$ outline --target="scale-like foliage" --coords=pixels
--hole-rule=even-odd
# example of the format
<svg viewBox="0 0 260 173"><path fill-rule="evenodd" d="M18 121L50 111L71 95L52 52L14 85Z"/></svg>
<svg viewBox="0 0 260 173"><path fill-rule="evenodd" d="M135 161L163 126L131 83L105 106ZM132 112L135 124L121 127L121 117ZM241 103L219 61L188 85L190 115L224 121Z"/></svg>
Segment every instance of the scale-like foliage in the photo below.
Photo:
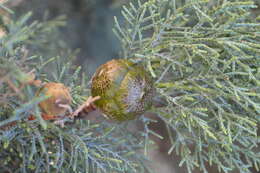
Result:
<svg viewBox="0 0 260 173"><path fill-rule="evenodd" d="M249 173L252 166L259 171L260 161L260 153L257 147L259 140L257 132L260 119L260 31L259 17L254 18L250 10L257 7L253 1L245 0L136 0L123 7L124 24L122 25L115 17L115 33L121 41L123 46L123 56L137 59L145 62L151 74L156 80L157 91L167 102L167 106L162 108L154 108L154 110L167 126L172 145L169 149L169 154L174 151L182 157L181 165L185 164L189 173L196 167L207 173L206 165L216 164L220 171L227 172L236 169L243 173Z"/></svg>
<svg viewBox="0 0 260 173"><path fill-rule="evenodd" d="M127 124L122 125L112 124L105 121L99 124L84 120L68 120L64 129L47 121L43 120L38 109L38 103L47 97L38 97L34 94L39 88L35 82L38 80L45 82L49 81L56 82L61 82L70 87L73 98L73 108L75 108L85 101L89 93L87 84L89 79L80 72L82 68L73 66L72 62L77 53L69 50L59 37L57 28L64 25L64 16L50 21L39 22L35 21L29 22L31 14L27 14L16 21L11 20L4 25L5 29L5 33L0 39L0 150L0 172L93 172L97 173L102 172L143 172L146 170L142 155L134 153L143 147L139 134L133 135L126 127ZM28 120L29 115L34 115L37 120Z"/></svg>
<svg viewBox="0 0 260 173"><path fill-rule="evenodd" d="M158 96L165 99L167 107L153 109L166 124L171 142L169 153L175 152L183 157L180 165L185 164L189 173L196 167L207 173L205 166L215 164L223 173L236 169L243 173L249 173L252 167L258 170L260 163L260 154L257 146L259 142L258 130L260 109L260 32L259 17L253 17L250 10L257 7L251 0L133 0L130 4L123 7L124 28L116 18L114 32L122 42L124 57L135 58L146 63L147 68L155 79ZM72 61L76 57L77 51L72 53L58 37L57 27L64 25L64 17L58 18L51 21L37 22L28 22L30 13L15 21L1 22L0 53L0 170L6 172L136 172L141 173L149 170L144 163L144 157L136 152L144 147L146 152L148 141L148 134L158 135L148 129L149 119L143 118L145 132L141 138L138 132L134 134L126 128L128 123L118 124L113 124L103 121L99 124L84 120L68 121L65 128L61 128L48 121L42 120L37 104L46 97L36 97L34 93L38 88L32 84L34 78L44 81L54 81L63 83L72 89L73 109L83 102L89 94L87 83L89 79L81 73L81 69L72 65ZM30 114L34 114L37 120L27 121Z"/></svg>

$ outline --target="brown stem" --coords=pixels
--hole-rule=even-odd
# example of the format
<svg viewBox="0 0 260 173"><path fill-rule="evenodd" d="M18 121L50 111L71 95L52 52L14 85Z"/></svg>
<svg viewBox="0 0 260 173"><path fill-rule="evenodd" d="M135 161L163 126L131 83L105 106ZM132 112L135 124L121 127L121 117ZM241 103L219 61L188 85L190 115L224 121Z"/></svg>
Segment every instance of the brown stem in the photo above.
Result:
<svg viewBox="0 0 260 173"><path fill-rule="evenodd" d="M90 113L96 110L96 105L95 107L94 102L101 98L99 97L101 96L96 96L94 97L90 96L85 103L84 103L77 108L75 112L70 111L70 113L69 117L73 119L73 118L77 117L78 118L83 119ZM64 118L68 116L64 116L50 115L42 113L41 115L44 120L55 120L56 124L60 124L63 126L64 126L63 121ZM5 125L0 127L0 129L6 130L7 129L11 127L12 127L17 124L16 120ZM30 115L28 118L29 121L35 120L36 119L34 115ZM60 105L63 107L64 107L64 105ZM82 112L84 114L82 117ZM58 122L60 121L61 123ZM80 114L81 116L79 116ZM67 106L66 107L67 109Z"/></svg>

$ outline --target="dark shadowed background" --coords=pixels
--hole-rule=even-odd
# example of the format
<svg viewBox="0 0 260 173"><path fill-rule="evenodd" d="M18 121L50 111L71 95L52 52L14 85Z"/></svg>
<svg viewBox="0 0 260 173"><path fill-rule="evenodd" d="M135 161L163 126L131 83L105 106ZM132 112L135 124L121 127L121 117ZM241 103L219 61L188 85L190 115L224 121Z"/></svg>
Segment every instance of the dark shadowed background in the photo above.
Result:
<svg viewBox="0 0 260 173"><path fill-rule="evenodd" d="M113 16L119 16L120 12L120 6L124 1L120 3L112 0L47 0L43 1L39 0L28 0L24 1L22 0L17 7L16 12L17 15L27 13L25 12L32 11L33 13L33 19L42 20L46 18L51 19L61 15L65 15L67 19L67 25L61 29L61 38L73 49L81 49L77 57L77 63L85 68L83 69L90 74L94 72L97 66L113 58L117 58L119 56L120 46L119 40L117 40L115 36L112 32L113 22Z"/></svg>

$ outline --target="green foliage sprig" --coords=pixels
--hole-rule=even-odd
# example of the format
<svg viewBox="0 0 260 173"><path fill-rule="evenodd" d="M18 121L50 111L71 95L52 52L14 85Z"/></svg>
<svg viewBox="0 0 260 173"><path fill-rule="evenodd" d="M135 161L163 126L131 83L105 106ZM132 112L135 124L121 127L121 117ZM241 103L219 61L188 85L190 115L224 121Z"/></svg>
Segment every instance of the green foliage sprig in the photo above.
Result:
<svg viewBox="0 0 260 173"><path fill-rule="evenodd" d="M207 172L206 165L216 165L220 171L227 172L236 169L243 173L249 173L252 166L259 171L260 161L260 154L257 148L259 141L258 129L260 117L260 37L259 33L260 29L259 21L252 16L251 9L258 7L251 0L189 0L185 1L173 0L136 0L123 7L122 14L124 18L124 28L116 18L114 31L123 45L123 56L138 59L145 62L149 71L156 80L157 94L163 96L168 103L166 107L153 109L166 124L171 142L169 154L174 151L182 157L181 166L185 164L189 173L197 167L204 172Z"/></svg>
<svg viewBox="0 0 260 173"><path fill-rule="evenodd" d="M99 124L84 120L75 120L75 122L68 122L66 127L62 129L50 122L43 120L38 109L38 103L47 97L38 97L34 95L38 88L28 83L33 79L39 79L43 81L48 81L61 82L70 87L73 98L73 108L84 102L89 94L87 83L88 78L81 72L81 68L72 65L78 51L71 51L62 40L60 40L58 28L64 25L64 17L59 17L50 21L48 20L42 22L36 21L29 22L31 14L30 13L16 20L11 20L10 24L6 24L8 31L0 40L0 123L0 170L6 172L100 172L143 172L146 170L143 156L134 152L142 148L142 142L139 142L140 134L134 135L126 129L126 125L117 125L104 122ZM36 120L28 120L29 115L34 115Z"/></svg>

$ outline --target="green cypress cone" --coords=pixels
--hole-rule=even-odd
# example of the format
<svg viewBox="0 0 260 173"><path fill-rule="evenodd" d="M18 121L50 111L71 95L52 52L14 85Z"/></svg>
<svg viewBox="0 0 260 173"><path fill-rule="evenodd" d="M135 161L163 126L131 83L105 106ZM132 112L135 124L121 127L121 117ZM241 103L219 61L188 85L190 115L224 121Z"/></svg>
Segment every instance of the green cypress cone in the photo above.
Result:
<svg viewBox="0 0 260 173"><path fill-rule="evenodd" d="M100 66L97 70L92 79L92 83L91 92L92 96L99 96L102 98L94 103L104 114L107 118L119 121L131 120L144 113L152 104L152 99L154 90L153 81L150 75L145 70L142 66L132 62L126 59L114 59Z"/></svg>

